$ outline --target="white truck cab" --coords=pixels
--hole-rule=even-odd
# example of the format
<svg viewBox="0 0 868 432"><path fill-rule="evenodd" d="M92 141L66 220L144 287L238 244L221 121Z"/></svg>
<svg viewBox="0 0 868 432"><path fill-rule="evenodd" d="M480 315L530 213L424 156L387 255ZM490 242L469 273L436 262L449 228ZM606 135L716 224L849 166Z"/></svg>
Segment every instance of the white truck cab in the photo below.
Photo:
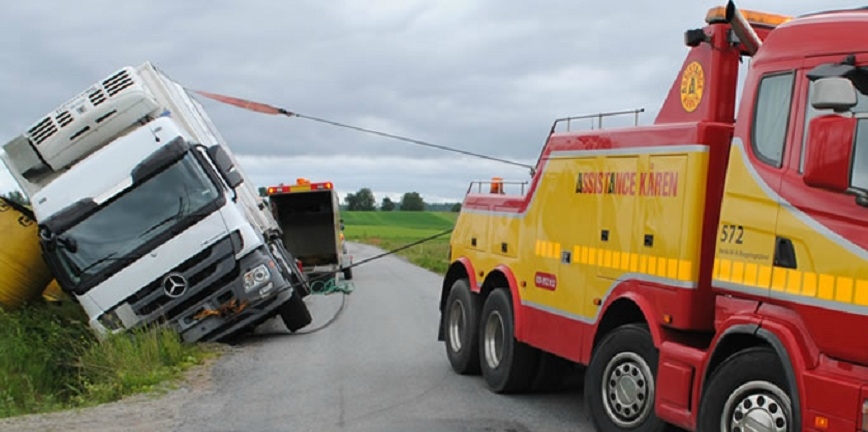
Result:
<svg viewBox="0 0 868 432"><path fill-rule="evenodd" d="M4 146L3 161L33 204L44 256L62 288L74 296L89 316L91 326L100 333L114 332L154 324L169 324L188 342L223 339L279 313L291 331L304 327L312 320L302 298L310 291L305 279L281 243L282 232L200 105L185 90L148 63L137 68L125 67L60 107Z"/></svg>

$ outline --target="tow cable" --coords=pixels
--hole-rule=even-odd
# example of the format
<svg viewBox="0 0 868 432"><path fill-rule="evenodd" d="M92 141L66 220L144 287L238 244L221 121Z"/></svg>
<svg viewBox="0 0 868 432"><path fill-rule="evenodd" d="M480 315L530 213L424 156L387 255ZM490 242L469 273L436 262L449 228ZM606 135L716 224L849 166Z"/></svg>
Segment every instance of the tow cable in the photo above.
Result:
<svg viewBox="0 0 868 432"><path fill-rule="evenodd" d="M326 282L322 281L315 281L311 284L311 294L328 295L337 293L341 293L341 303L338 309L328 321L320 326L315 328L292 333L292 335L307 335L325 329L335 322L341 314L345 308L346 302L346 298L355 290L355 285L350 281L336 281L337 277L332 277ZM452 232L454 228L451 228L434 235L427 237L354 263L345 269L359 266L397 253L401 251L436 239ZM343 271L343 270L332 272L336 274ZM302 284L293 284L293 288ZM320 282L320 286L316 283Z"/></svg>

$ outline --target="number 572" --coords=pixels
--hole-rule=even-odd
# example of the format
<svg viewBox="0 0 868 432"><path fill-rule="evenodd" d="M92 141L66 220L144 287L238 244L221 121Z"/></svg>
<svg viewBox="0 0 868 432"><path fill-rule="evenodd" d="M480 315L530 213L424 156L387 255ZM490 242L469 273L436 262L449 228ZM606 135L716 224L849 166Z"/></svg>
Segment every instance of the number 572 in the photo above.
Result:
<svg viewBox="0 0 868 432"><path fill-rule="evenodd" d="M744 227L740 225L731 225L725 224L721 226L721 233L720 242L728 243L743 244Z"/></svg>

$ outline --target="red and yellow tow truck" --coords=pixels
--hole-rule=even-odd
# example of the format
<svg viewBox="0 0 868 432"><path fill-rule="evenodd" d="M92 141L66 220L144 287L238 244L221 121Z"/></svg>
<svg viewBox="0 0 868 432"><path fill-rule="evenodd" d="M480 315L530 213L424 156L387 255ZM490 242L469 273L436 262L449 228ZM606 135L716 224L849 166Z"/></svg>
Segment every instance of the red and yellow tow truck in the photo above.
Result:
<svg viewBox="0 0 868 432"><path fill-rule="evenodd" d="M440 336L453 369L465 375L480 371L494 392L523 391L537 375L557 369L539 366L549 356L586 366L584 397L595 426L602 431L657 431L673 424L692 431L868 431L868 35L868 9L824 12L795 18L738 9L731 3L708 11L705 27L685 32L688 54L652 126L562 131L575 118L556 120L524 194L509 194L504 181L496 179L489 188L471 188L466 196L451 241L450 266L442 285ZM738 111L736 98L740 61L750 58Z"/></svg>

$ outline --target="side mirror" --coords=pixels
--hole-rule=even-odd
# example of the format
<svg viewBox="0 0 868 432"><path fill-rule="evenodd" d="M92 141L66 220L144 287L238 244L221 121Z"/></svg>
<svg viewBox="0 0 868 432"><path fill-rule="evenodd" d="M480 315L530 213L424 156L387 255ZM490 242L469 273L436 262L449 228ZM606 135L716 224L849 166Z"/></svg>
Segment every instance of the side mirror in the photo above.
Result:
<svg viewBox="0 0 868 432"><path fill-rule="evenodd" d="M243 178L240 173L234 170L234 164L231 159L221 145L214 145L208 148L208 153L220 173L224 178L229 186L234 189L243 182Z"/></svg>
<svg viewBox="0 0 868 432"><path fill-rule="evenodd" d="M847 192L850 187L850 167L856 130L857 119L833 115L818 116L811 120L806 151L803 180L808 186L827 189L842 193Z"/></svg>
<svg viewBox="0 0 868 432"><path fill-rule="evenodd" d="M832 77L820 79L814 82L810 102L815 109L819 110L830 109L836 112L847 112L857 104L857 95L856 90L852 82L848 78Z"/></svg>

